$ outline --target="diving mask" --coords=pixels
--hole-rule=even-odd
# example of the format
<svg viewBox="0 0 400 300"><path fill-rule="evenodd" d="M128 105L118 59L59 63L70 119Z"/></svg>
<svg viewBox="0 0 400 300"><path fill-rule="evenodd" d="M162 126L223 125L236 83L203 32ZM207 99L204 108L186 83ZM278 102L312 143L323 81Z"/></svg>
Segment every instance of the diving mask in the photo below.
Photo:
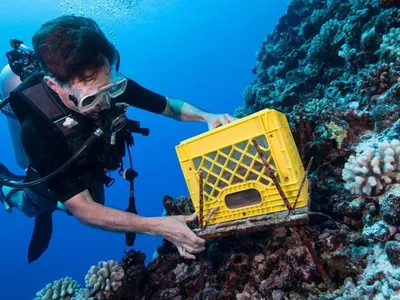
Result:
<svg viewBox="0 0 400 300"><path fill-rule="evenodd" d="M70 88L66 87L66 88L70 93L70 100L72 100L80 113L85 114L94 112L98 112L112 107L111 99L119 96L125 92L127 85L127 79L118 73L113 73L113 81L99 88L89 91L85 91L81 88L79 88L74 91Z"/></svg>

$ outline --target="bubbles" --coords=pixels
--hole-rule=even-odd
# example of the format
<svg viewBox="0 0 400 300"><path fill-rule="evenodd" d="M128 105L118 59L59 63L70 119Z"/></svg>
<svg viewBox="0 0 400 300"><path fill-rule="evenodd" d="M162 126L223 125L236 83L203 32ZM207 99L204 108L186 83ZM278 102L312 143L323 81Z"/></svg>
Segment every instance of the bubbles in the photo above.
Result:
<svg viewBox="0 0 400 300"><path fill-rule="evenodd" d="M122 25L127 24L135 17L137 17L139 9L138 7L142 0L97 0L93 1L77 0L61 0L59 7L59 12L63 15L67 14L87 17L95 19L104 31L109 33L113 43L116 43L117 39L115 32L114 24Z"/></svg>
<svg viewBox="0 0 400 300"><path fill-rule="evenodd" d="M127 1L129 0L102 0L92 1L76 0L65 0L60 4L60 8L62 8L62 13L75 13L90 15L94 15L101 16L105 18L110 18L116 20L121 20L128 16L133 16L141 1L142 0Z"/></svg>
<svg viewBox="0 0 400 300"><path fill-rule="evenodd" d="M176 2L185 1L183 0L170 0L166 1L152 0L145 0L147 1L138 0L59 0L58 12L62 15L73 15L91 18L95 20L106 34L111 42L116 46L117 40L117 33L121 31L126 32L127 30L135 27L154 23L154 15L161 19L165 14L169 14L171 7L175 7ZM114 34L109 35L110 31Z"/></svg>
<svg viewBox="0 0 400 300"><path fill-rule="evenodd" d="M99 17L106 20L111 20L114 22L122 22L128 18L128 19L132 18L135 14L141 1L142 0L98 0L94 1L74 0L61 0L59 7L61 14L68 14L79 15L89 17Z"/></svg>

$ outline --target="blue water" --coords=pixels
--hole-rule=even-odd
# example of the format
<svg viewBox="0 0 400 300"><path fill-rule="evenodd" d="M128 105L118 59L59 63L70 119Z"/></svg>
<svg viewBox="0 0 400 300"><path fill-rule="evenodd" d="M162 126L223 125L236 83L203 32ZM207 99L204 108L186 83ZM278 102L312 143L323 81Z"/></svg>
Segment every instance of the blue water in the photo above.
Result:
<svg viewBox="0 0 400 300"><path fill-rule="evenodd" d="M0 2L0 54L9 50L9 39L15 37L21 39L29 46L31 37L42 23L63 13L83 14L96 20L118 48L122 56L121 71L141 84L162 94L187 101L209 111L233 114L234 109L243 104L242 92L254 77L251 71L255 64L255 54L267 34L272 31L278 20L287 8L289 0L213 0L125 1L121 0L89 1L91 5L78 1L34 0L13 0ZM71 276L83 285L86 272L90 266L101 260L115 259L120 260L124 256L125 244L124 235L86 227L73 218L60 213L54 214L54 232L50 247L40 259L31 265L27 265L27 249L33 226L33 220L27 218L17 211L9 215L0 207L0 300L19 300L32 299L37 291L44 287L47 283L65 276ZM184 123L131 108L128 116L141 121L142 126L151 128L150 137L136 136L136 145L133 150L135 168L140 174L136 181L137 208L140 214L146 216L158 216L163 212L162 201L165 194L174 197L188 194L174 148L180 141L206 131L208 127L203 123ZM116 183L106 191L107 195L106 205L122 209L126 209L129 185L116 174ZM15 162L5 117L1 115L0 122L1 161L15 172L21 172ZM134 249L145 252L148 263L161 239L138 234ZM0 55L1 68L6 64L5 55ZM138 2L130 7L128 2Z"/></svg>

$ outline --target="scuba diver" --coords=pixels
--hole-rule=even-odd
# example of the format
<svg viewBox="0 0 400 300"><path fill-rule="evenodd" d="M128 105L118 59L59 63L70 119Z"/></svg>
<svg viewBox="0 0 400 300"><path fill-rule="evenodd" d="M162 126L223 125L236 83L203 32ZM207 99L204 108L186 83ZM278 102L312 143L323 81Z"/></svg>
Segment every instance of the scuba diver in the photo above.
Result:
<svg viewBox="0 0 400 300"><path fill-rule="evenodd" d="M197 219L196 213L188 216L141 217L136 211L133 194L133 180L138 174L131 168L124 169L123 160L128 150L130 164L132 164L129 147L133 145L133 133L148 135L148 129L140 127L140 123L127 118L126 112L129 107L134 107L182 121L203 121L212 129L236 120L228 114L216 114L207 112L184 101L164 96L143 87L118 71L120 59L117 49L110 43L94 20L82 16L64 15L44 23L32 38L32 50L16 39L11 40L12 51L7 52L8 63L0 74L1 101L0 108L7 118L17 162L26 171L26 175L15 175L0 163L0 199L9 213L15 208L36 221L28 250L28 263L36 260L47 250L52 234L52 213L58 209L78 218L83 224L111 231L124 232L132 245L136 232L160 236L174 244L182 257L192 259L205 248L205 241L194 234L186 224ZM118 210L104 205L104 186L110 186L114 180L106 175L115 170L130 182L131 201L128 210Z"/></svg>

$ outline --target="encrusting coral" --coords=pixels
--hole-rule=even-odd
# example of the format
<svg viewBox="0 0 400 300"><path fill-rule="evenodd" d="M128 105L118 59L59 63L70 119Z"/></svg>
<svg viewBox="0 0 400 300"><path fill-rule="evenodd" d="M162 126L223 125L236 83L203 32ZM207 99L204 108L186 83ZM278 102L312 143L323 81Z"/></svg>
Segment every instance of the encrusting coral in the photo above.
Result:
<svg viewBox="0 0 400 300"><path fill-rule="evenodd" d="M351 278L346 278L344 285L338 290L328 296L323 296L318 299L323 300L333 300L362 299L399 299L400 283L399 279L400 275L400 269L394 266L388 261L388 257L382 244L377 244L372 249L372 250L367 247L358 247L353 249L354 253L360 260L364 260L366 264L365 269L359 279L355 280Z"/></svg>
<svg viewBox="0 0 400 300"><path fill-rule="evenodd" d="M336 140L339 149L340 149L344 139L347 137L347 131L343 128L339 126L332 121L330 122L325 124L331 134L332 135L328 138Z"/></svg>

